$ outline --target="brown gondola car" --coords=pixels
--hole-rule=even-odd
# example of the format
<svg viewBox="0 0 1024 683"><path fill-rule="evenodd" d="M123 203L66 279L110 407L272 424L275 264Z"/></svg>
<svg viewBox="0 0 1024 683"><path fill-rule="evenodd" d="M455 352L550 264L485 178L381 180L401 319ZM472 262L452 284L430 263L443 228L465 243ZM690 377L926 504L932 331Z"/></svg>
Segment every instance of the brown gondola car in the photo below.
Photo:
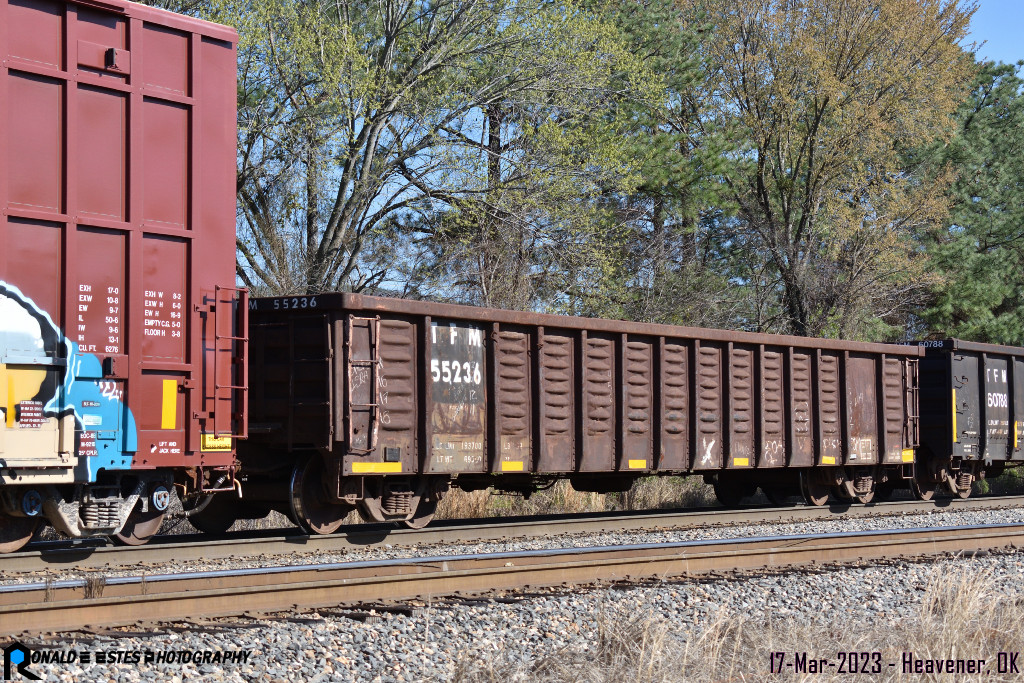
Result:
<svg viewBox="0 0 1024 683"><path fill-rule="evenodd" d="M215 479L230 487L235 454L232 437L244 434L244 303L234 283L236 32L232 29L125 1L0 0L0 359L0 552L20 548L43 520L71 537L115 534L124 542L139 543L157 531L177 484L192 492Z"/></svg>
<svg viewBox="0 0 1024 683"><path fill-rule="evenodd" d="M638 477L655 474L700 474L713 483L722 502L734 503L760 486L768 491L800 490L811 503L823 504L830 493L861 502L912 478L917 434L917 347L860 343L537 314L346 294L251 299L250 440L239 450L248 500L283 509L309 530L327 533L356 505L367 519L425 524L448 485L530 492L555 478L568 478L578 491L626 491Z"/></svg>
<svg viewBox="0 0 1024 683"><path fill-rule="evenodd" d="M918 467L919 497L929 498L938 485L961 497L967 498L976 479L1000 474L1007 465L1017 465L1024 461L1024 445L1021 432L1024 425L1024 349L1020 348L947 339L920 343L927 353L921 360L921 450Z"/></svg>

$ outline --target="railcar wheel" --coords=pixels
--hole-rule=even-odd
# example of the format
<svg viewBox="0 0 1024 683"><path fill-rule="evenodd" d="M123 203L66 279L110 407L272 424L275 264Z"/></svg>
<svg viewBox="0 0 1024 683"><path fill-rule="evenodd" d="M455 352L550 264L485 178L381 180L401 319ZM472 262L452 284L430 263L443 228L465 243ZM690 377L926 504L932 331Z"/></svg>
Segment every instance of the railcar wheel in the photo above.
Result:
<svg viewBox="0 0 1024 683"><path fill-rule="evenodd" d="M341 503L335 503L330 500L325 489L326 478L322 459L318 456L312 456L298 462L293 472L290 484L290 517L305 531L312 534L325 535L337 531L354 507Z"/></svg>
<svg viewBox="0 0 1024 683"><path fill-rule="evenodd" d="M237 499L234 493L223 493L219 494L208 494L209 498L197 504L194 509L195 511L188 514L187 519L198 531L208 534L222 534L228 531L236 520L232 498Z"/></svg>
<svg viewBox="0 0 1024 683"><path fill-rule="evenodd" d="M113 535L113 539L117 544L132 546L143 545L158 533L165 517L171 501L171 493L167 486L160 484L154 484L148 492L148 500L138 500L121 530Z"/></svg>
<svg viewBox="0 0 1024 683"><path fill-rule="evenodd" d="M266 518L272 510L267 504L250 504L248 505L242 505L237 509L235 517L242 520L261 520Z"/></svg>
<svg viewBox="0 0 1024 683"><path fill-rule="evenodd" d="M713 484L714 491L717 499L724 507L731 508L738 507L745 496L746 492L741 485L735 482L724 482L720 480L716 480Z"/></svg>
<svg viewBox="0 0 1024 683"><path fill-rule="evenodd" d="M798 498L802 498L802 492L790 486L773 486L763 487L762 485L761 489L765 496L771 504L778 506L783 506L792 505Z"/></svg>
<svg viewBox="0 0 1024 683"><path fill-rule="evenodd" d="M362 520L367 523L384 523L388 521L383 512L381 498L378 496L369 496L359 501L358 511Z"/></svg>
<svg viewBox="0 0 1024 683"><path fill-rule="evenodd" d="M439 502L436 498L429 501L424 498L421 498L413 517L403 522L404 525L412 529L421 529L428 525L435 515Z"/></svg>
<svg viewBox="0 0 1024 683"><path fill-rule="evenodd" d="M935 485L932 483L923 483L916 476L910 480L910 489L915 498L920 501L930 501L934 497L935 491Z"/></svg>
<svg viewBox="0 0 1024 683"><path fill-rule="evenodd" d="M42 520L37 517L15 517L0 511L0 554L14 552L20 549L28 543L40 525Z"/></svg>
<svg viewBox="0 0 1024 683"><path fill-rule="evenodd" d="M843 503L851 503L855 501L849 496L844 486L841 485L831 486L831 493L835 498Z"/></svg>
<svg viewBox="0 0 1024 683"><path fill-rule="evenodd" d="M146 544L159 530L166 515L166 511L156 511L151 507L145 512L140 511L142 506L138 505L129 516L121 530L112 537L114 541L121 545L136 546Z"/></svg>
<svg viewBox="0 0 1024 683"><path fill-rule="evenodd" d="M883 483L876 484L875 491L875 502L883 502L889 500L892 496L896 488L896 484L894 480L890 479Z"/></svg>
<svg viewBox="0 0 1024 683"><path fill-rule="evenodd" d="M829 486L811 481L811 476L806 472L800 472L800 489L806 503L812 506L820 506L824 505L828 502L830 490Z"/></svg>

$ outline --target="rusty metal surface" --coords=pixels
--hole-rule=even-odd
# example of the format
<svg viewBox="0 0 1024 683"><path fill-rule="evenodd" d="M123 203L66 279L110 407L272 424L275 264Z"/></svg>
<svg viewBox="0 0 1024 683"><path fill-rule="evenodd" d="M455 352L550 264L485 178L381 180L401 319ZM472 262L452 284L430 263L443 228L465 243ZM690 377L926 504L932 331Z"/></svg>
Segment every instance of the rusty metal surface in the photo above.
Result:
<svg viewBox="0 0 1024 683"><path fill-rule="evenodd" d="M758 464L763 467L778 467L786 464L786 445L788 440L785 435L786 414L785 410L786 404L783 379L784 360L781 352L774 349L761 349L761 375L764 379L760 386L761 413L760 418L760 441L762 445Z"/></svg>
<svg viewBox="0 0 1024 683"><path fill-rule="evenodd" d="M915 357L925 353L915 346L884 344L754 333L601 319L564 316L420 301L374 297L357 294L341 293L319 296L320 306L353 310L370 310L382 313L425 315L458 319L571 329L655 336L681 337L717 341L816 349L816 348L911 356Z"/></svg>
<svg viewBox="0 0 1024 683"><path fill-rule="evenodd" d="M480 326L451 321L432 320L429 327L430 341L431 410L428 418L431 436L431 445L428 472L435 473L485 472L484 447L487 366L485 356L484 331Z"/></svg>
<svg viewBox="0 0 1024 683"><path fill-rule="evenodd" d="M657 467L668 470L686 468L690 458L689 428L690 420L689 362L687 348L683 345L662 339L660 346L661 371L660 375L661 387L659 394L661 405L659 424L661 429Z"/></svg>
<svg viewBox="0 0 1024 683"><path fill-rule="evenodd" d="M536 339L539 357L538 364L539 380L536 399L539 409L539 439L535 446L535 467L538 472L567 472L573 469L573 455L575 448L574 412L575 408L574 356L576 341L573 336L557 331L552 332L542 327L537 330Z"/></svg>
<svg viewBox="0 0 1024 683"><path fill-rule="evenodd" d="M614 470L616 423L614 388L615 359L614 341L609 335L584 333L583 343L582 378L580 384L583 406L579 438L582 444L582 452L579 470L586 472L605 472Z"/></svg>
<svg viewBox="0 0 1024 683"><path fill-rule="evenodd" d="M713 472L785 467L901 465L916 444L905 397L913 395L911 364L923 351L917 347L866 344L555 316L332 293L310 298L307 306L294 306L287 297L253 300L254 329L286 320L323 320L347 330L345 352L333 354L334 376L346 378L348 391L335 391L332 432L341 438L330 451L330 457L344 461L342 472L372 474L572 474L587 487L586 475L616 474L606 485L624 487L634 478L650 472ZM400 386L401 415L378 403L392 398L383 385L393 378ZM283 410L269 398L253 415ZM370 320L385 327L383 342L371 331ZM375 435L387 433L389 444L377 445ZM273 392L256 388L254 401ZM267 414L267 423L284 423Z"/></svg>
<svg viewBox="0 0 1024 683"><path fill-rule="evenodd" d="M1013 497L985 497L962 500L945 498L927 502L902 501L853 506L842 504L820 507L761 508L696 510L678 512L606 513L595 515L576 515L553 518L513 518L466 522L437 522L422 530L402 529L379 525L350 526L330 536L237 537L224 539L185 541L181 537L156 539L146 546L132 547L82 545L70 547L54 544L42 550L34 549L11 555L0 555L0 573L10 575L16 572L44 572L67 567L90 569L140 566L158 566L170 562L195 560L202 561L247 557L342 552L347 549L383 543L399 547L423 547L428 545L468 542L502 541L570 534L697 528L716 526L800 522L845 518L936 513L946 510L988 510L1020 507L1022 499Z"/></svg>
<svg viewBox="0 0 1024 683"><path fill-rule="evenodd" d="M513 589L588 584L656 577L668 579L714 572L799 566L1015 547L1024 545L1024 525L921 529L822 536L800 536L551 551L538 551L297 567L276 571L202 572L189 575L152 575L132 581L113 579L101 586L94 582L34 586L28 589L0 590L0 632L9 635L29 632L61 631L148 622L314 608Z"/></svg>
<svg viewBox="0 0 1024 683"><path fill-rule="evenodd" d="M492 386L496 387L493 395L496 405L494 410L488 411L491 416L488 426L490 435L491 467L494 471L522 471L530 461L532 450L533 423L532 368L528 333L514 329L499 329L495 326L489 359L493 366Z"/></svg>
<svg viewBox="0 0 1024 683"><path fill-rule="evenodd" d="M789 465L794 466L810 466L816 464L834 465L841 461L840 387L838 373L831 377L829 370L830 363L834 362L834 356L823 352L812 354L794 348L787 349L790 386L789 399L790 428L788 432L791 440ZM816 441L812 418L815 413L822 417ZM817 385L812 374L812 358L817 360ZM830 453L835 457L829 462Z"/></svg>

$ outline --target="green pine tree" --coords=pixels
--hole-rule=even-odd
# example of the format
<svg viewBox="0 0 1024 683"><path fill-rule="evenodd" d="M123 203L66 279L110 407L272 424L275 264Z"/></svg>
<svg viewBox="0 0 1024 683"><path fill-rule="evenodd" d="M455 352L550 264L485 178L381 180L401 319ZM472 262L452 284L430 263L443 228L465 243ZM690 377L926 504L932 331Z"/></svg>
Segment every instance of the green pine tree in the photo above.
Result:
<svg viewBox="0 0 1024 683"><path fill-rule="evenodd" d="M953 336L976 341L1017 345L1024 344L1024 206L1024 82L1018 74L1018 66L988 62L981 66L968 100L959 109L960 133L950 144L935 151L937 173L953 171L957 175L952 187L953 204L948 227L928 243L933 268L940 277L931 302L922 315L932 336Z"/></svg>

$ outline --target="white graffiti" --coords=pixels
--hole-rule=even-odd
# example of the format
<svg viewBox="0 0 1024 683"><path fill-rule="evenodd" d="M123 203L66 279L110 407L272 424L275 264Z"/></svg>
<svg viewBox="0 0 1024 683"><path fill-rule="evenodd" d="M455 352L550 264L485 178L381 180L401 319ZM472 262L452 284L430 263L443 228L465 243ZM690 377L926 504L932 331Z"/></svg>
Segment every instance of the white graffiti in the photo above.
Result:
<svg viewBox="0 0 1024 683"><path fill-rule="evenodd" d="M784 442L781 440L769 440L764 443L763 452L764 458L767 463L774 464L779 461L779 456L784 455Z"/></svg>
<svg viewBox="0 0 1024 683"><path fill-rule="evenodd" d="M833 451L838 451L841 445L839 439L834 438L824 437L821 442L821 447L822 451L827 453Z"/></svg>
<svg viewBox="0 0 1024 683"><path fill-rule="evenodd" d="M701 465L706 465L711 463L713 459L713 449L717 441L718 440L713 439L709 442L703 442L703 444L705 451L701 461Z"/></svg>
<svg viewBox="0 0 1024 683"><path fill-rule="evenodd" d="M0 348L39 353L44 352L44 341L40 322L30 314L23 305L5 295L0 295L0 318L3 322L3 328L0 332Z"/></svg>

